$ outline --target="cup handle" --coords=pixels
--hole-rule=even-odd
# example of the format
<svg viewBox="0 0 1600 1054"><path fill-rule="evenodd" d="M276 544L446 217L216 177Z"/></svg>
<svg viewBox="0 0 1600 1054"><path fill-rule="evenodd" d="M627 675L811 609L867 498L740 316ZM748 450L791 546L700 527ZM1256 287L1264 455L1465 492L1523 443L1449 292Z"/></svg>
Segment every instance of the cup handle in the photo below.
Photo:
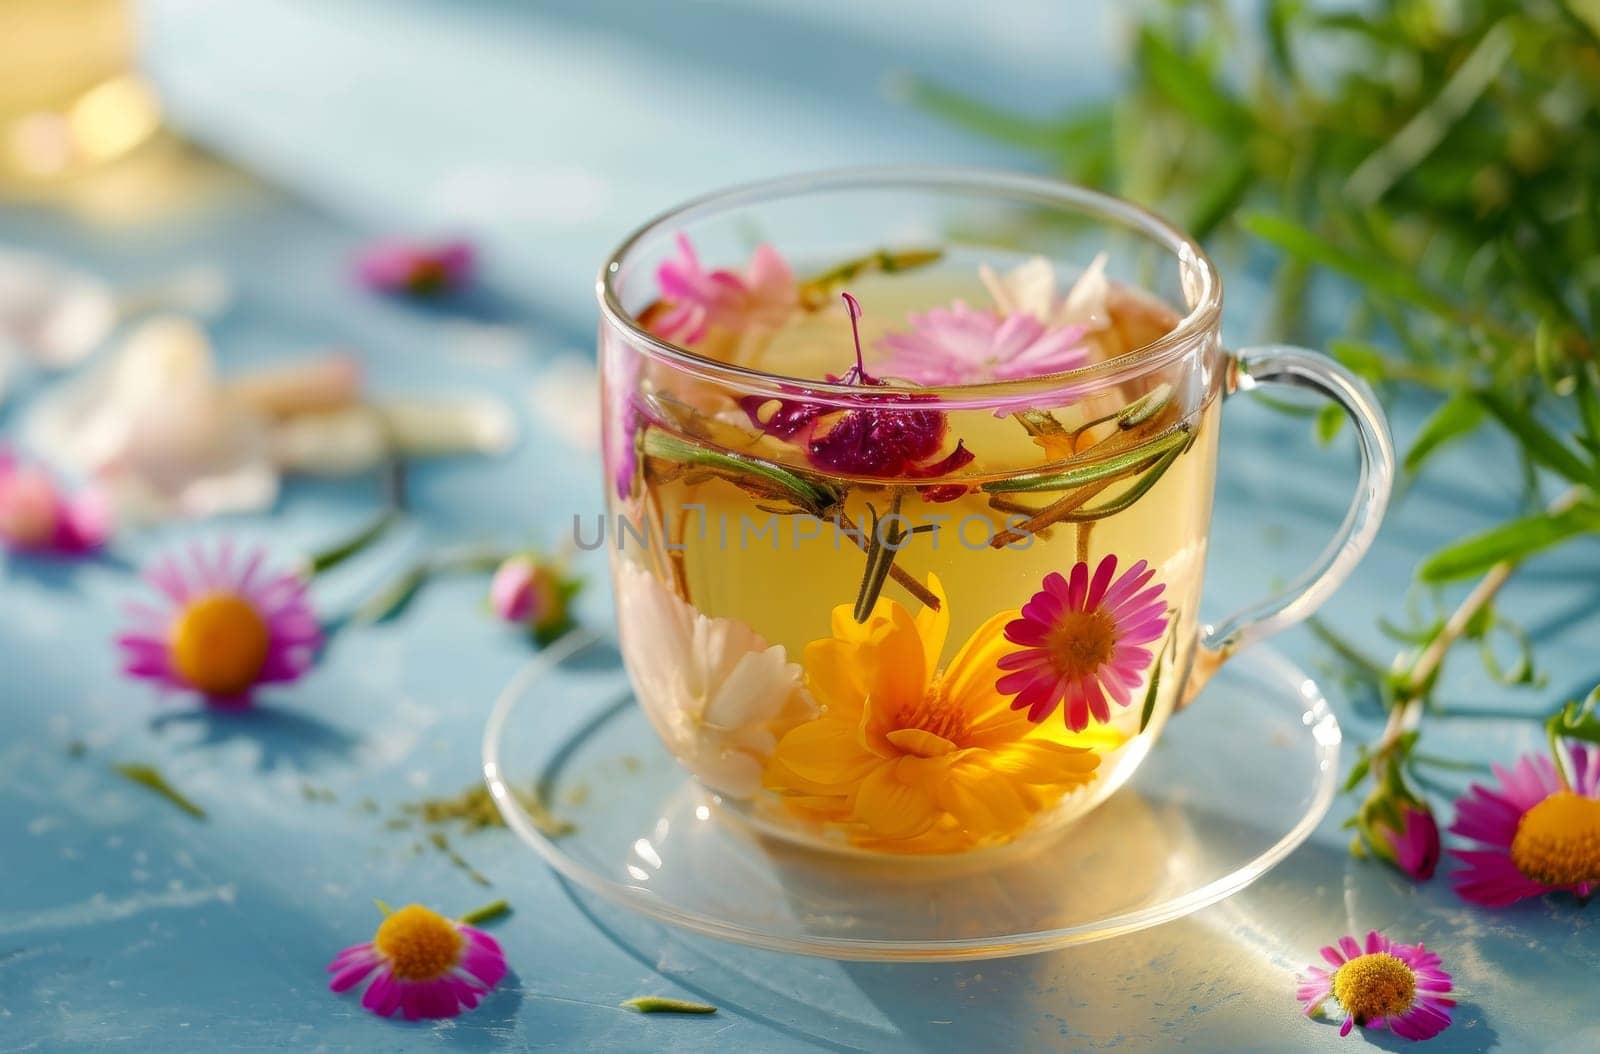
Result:
<svg viewBox="0 0 1600 1054"><path fill-rule="evenodd" d="M1268 345L1243 349L1228 356L1224 395L1270 386L1309 389L1333 401L1345 411L1356 428L1360 459L1356 493L1334 537L1310 567L1285 588L1200 630L1201 638L1180 705L1189 703L1219 666L1236 651L1302 621L1318 609L1346 579L1366 553L1377 533L1392 491L1395 458L1392 439L1381 408L1367 383L1331 358L1306 349L1285 345Z"/></svg>

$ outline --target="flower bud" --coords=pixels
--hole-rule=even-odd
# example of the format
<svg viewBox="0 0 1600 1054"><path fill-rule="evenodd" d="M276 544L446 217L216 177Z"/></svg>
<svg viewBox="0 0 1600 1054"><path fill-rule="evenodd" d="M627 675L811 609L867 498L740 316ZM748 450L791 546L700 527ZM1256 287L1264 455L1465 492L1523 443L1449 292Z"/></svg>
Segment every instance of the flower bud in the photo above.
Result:
<svg viewBox="0 0 1600 1054"><path fill-rule="evenodd" d="M560 563L528 554L519 554L504 561L495 573L490 589L490 604L496 615L505 621L526 626L540 644L548 643L571 627L570 602L581 588L581 582L568 576Z"/></svg>
<svg viewBox="0 0 1600 1054"><path fill-rule="evenodd" d="M1358 824L1363 840L1373 854L1416 881L1427 880L1433 875L1441 854L1440 832L1432 812L1425 803L1409 797L1390 796L1380 787L1362 808Z"/></svg>

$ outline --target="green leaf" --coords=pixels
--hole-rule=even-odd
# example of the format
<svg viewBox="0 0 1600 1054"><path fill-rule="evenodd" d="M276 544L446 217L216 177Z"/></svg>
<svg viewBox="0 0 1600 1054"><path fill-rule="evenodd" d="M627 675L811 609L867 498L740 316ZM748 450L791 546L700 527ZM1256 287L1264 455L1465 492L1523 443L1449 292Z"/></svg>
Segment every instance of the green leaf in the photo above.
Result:
<svg viewBox="0 0 1600 1054"><path fill-rule="evenodd" d="M1255 168L1241 157L1222 165L1201 184L1189 213L1188 228L1194 239L1205 240L1231 215L1256 185L1257 177Z"/></svg>
<svg viewBox="0 0 1600 1054"><path fill-rule="evenodd" d="M408 606L432 576L433 568L429 563L424 562L413 566L358 607L352 616L357 623L374 624L385 622L399 616Z"/></svg>
<svg viewBox="0 0 1600 1054"><path fill-rule="evenodd" d="M1480 658L1485 671L1496 683L1506 686L1534 685L1541 681L1534 666L1532 642L1523 628L1507 620L1495 618L1479 638ZM1510 640L1514 649L1514 660L1509 667L1503 666L1495 652L1493 634L1498 629L1504 637Z"/></svg>
<svg viewBox="0 0 1600 1054"><path fill-rule="evenodd" d="M1410 473L1416 473L1435 452L1453 440L1471 432L1481 423L1485 415L1483 404L1471 395L1459 393L1440 405L1424 423L1404 458L1404 469Z"/></svg>
<svg viewBox="0 0 1600 1054"><path fill-rule="evenodd" d="M1347 421L1348 416L1340 405L1330 403L1319 410L1316 418L1315 431L1317 440L1320 444L1327 445L1335 439Z"/></svg>
<svg viewBox="0 0 1600 1054"><path fill-rule="evenodd" d="M1518 439L1528 454L1534 461L1576 483L1591 483L1596 477L1595 467L1588 463L1534 418L1530 412L1512 402L1498 391L1478 391L1474 397L1509 431Z"/></svg>
<svg viewBox="0 0 1600 1054"><path fill-rule="evenodd" d="M1440 315L1453 318L1461 314L1459 308L1447 298L1428 287L1414 272L1387 258L1356 250L1336 243L1289 219L1259 212L1244 214L1240 222L1247 231L1302 259L1340 273L1367 287Z"/></svg>
<svg viewBox="0 0 1600 1054"><path fill-rule="evenodd" d="M1136 45L1136 60L1148 81L1168 102L1199 125L1228 136L1242 136L1253 128L1255 120L1249 109L1232 96L1203 66L1174 48L1171 42L1146 26L1140 30Z"/></svg>
<svg viewBox="0 0 1600 1054"><path fill-rule="evenodd" d="M1354 790L1366 779L1371 767L1371 754L1364 749L1351 768L1342 787L1342 793L1349 793Z"/></svg>
<svg viewBox="0 0 1600 1054"><path fill-rule="evenodd" d="M502 899L482 906L460 917L459 921L467 925L478 926L491 921L497 920L511 913L510 905L506 900Z"/></svg>
<svg viewBox="0 0 1600 1054"><path fill-rule="evenodd" d="M175 788L158 769L151 765L139 763L120 763L113 766L114 770L125 778L156 793L185 813L196 819L205 820L207 815L202 808Z"/></svg>
<svg viewBox="0 0 1600 1054"><path fill-rule="evenodd" d="M717 1008L711 1005L658 996L641 996L626 1000L620 1005L646 1014L659 1013L691 1014L702 1015L717 1013Z"/></svg>
<svg viewBox="0 0 1600 1054"><path fill-rule="evenodd" d="M1597 685L1582 702L1570 701L1546 722L1546 727L1552 739L1558 738L1573 739L1600 744L1600 685Z"/></svg>
<svg viewBox="0 0 1600 1054"><path fill-rule="evenodd" d="M1585 533L1600 530L1600 510L1591 505L1580 504L1555 514L1537 513L1490 529L1456 543L1436 553L1422 564L1418 573L1423 582L1441 583L1477 575L1504 561L1517 561Z"/></svg>
<svg viewBox="0 0 1600 1054"><path fill-rule="evenodd" d="M362 551L385 534L400 518L400 514L393 510L386 510L349 538L328 548L312 554L306 565L307 578L329 570Z"/></svg>
<svg viewBox="0 0 1600 1054"><path fill-rule="evenodd" d="M1389 372L1391 353L1369 343L1350 339L1339 339L1328 342L1328 352L1349 369L1374 383L1382 381Z"/></svg>
<svg viewBox="0 0 1600 1054"><path fill-rule="evenodd" d="M1600 380L1597 380L1597 372L1594 364L1584 364L1577 372L1575 393L1588 442L1588 448L1600 457Z"/></svg>
<svg viewBox="0 0 1600 1054"><path fill-rule="evenodd" d="M988 103L923 77L909 76L894 81L892 87L910 104L933 114L954 125L967 128L988 138L1045 154L1054 154L1060 150L1061 128L1056 122L1034 119Z"/></svg>
<svg viewBox="0 0 1600 1054"><path fill-rule="evenodd" d="M1140 716L1139 731L1144 732L1152 718L1158 695L1163 660L1175 639L1180 616L1176 609L1170 612L1170 628L1163 646L1155 655L1150 681L1146 691Z"/></svg>

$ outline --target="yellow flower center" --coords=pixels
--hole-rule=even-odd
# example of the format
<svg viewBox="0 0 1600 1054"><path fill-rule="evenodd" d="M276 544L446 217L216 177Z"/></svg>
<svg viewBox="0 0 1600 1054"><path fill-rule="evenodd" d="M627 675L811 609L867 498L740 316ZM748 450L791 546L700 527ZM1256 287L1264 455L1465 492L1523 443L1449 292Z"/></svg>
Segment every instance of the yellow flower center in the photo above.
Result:
<svg viewBox="0 0 1600 1054"><path fill-rule="evenodd" d="M969 717L962 707L951 704L941 678L936 678L915 704L902 705L895 715L894 724L896 731L889 733L889 739L902 749L923 756L933 756L954 749L964 740L969 730ZM930 737L935 738L945 744L941 749ZM908 736L901 736L901 730L912 733ZM911 745L914 739L918 745Z"/></svg>
<svg viewBox="0 0 1600 1054"><path fill-rule="evenodd" d="M174 666L183 680L196 689L209 695L224 697L239 695L251 687L265 664L270 649L270 633L266 621L251 603L233 594L219 593L205 596L191 603L182 611L171 632L170 641Z"/></svg>
<svg viewBox="0 0 1600 1054"><path fill-rule="evenodd" d="M1113 653L1117 638L1115 621L1109 613L1099 608L1083 612L1067 611L1047 637L1047 645L1061 673L1075 677L1080 677L1093 672L1109 661Z"/></svg>
<svg viewBox="0 0 1600 1054"><path fill-rule="evenodd" d="M379 927L374 939L374 946L390 963L392 974L399 980L413 981L430 980L443 976L458 964L464 940L454 924L435 912L420 905L412 904L388 915Z"/></svg>
<svg viewBox="0 0 1600 1054"><path fill-rule="evenodd" d="M1563 886L1586 882L1600 882L1600 800L1583 797L1566 789L1551 795L1528 810L1520 821L1510 849L1511 860L1520 872L1533 880L1552 886Z"/></svg>
<svg viewBox="0 0 1600 1054"><path fill-rule="evenodd" d="M1390 953L1379 952L1359 956L1338 967L1333 976L1332 991L1340 1005L1362 1026L1379 1017L1388 1017L1405 1012L1415 1000L1416 978L1410 967Z"/></svg>

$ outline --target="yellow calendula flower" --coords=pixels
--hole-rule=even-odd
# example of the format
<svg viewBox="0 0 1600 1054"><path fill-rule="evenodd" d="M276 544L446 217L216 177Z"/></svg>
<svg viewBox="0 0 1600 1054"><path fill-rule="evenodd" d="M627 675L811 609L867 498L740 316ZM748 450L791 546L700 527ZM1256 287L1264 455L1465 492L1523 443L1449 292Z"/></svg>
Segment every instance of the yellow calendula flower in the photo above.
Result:
<svg viewBox="0 0 1600 1054"><path fill-rule="evenodd" d="M802 658L807 682L822 712L782 736L768 765L764 784L782 795L787 807L811 818L839 825L857 846L912 853L950 852L1011 840L1045 807L1094 778L1100 756L1087 746L1064 743L1062 729L1044 730L1010 708L1010 699L996 691L999 657L1014 649L1002 633L1017 611L1003 611L982 624L942 671L939 664L949 630L949 607L939 580L931 575L928 584L941 603L914 616L894 600L880 599L865 623L857 623L848 604L833 610L832 636L809 643Z"/></svg>

